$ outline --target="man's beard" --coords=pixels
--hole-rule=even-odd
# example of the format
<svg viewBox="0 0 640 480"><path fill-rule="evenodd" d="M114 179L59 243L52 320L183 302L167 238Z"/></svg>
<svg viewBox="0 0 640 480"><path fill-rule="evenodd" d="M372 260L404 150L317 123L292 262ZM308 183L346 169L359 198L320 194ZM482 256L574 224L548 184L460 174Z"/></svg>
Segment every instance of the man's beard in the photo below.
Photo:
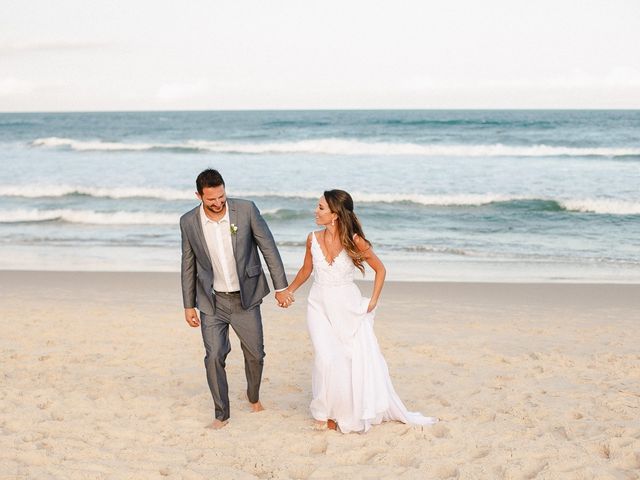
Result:
<svg viewBox="0 0 640 480"><path fill-rule="evenodd" d="M224 209L226 205L226 201L224 202L223 202L217 210L213 207L207 206L205 206L206 209L213 213L221 213Z"/></svg>

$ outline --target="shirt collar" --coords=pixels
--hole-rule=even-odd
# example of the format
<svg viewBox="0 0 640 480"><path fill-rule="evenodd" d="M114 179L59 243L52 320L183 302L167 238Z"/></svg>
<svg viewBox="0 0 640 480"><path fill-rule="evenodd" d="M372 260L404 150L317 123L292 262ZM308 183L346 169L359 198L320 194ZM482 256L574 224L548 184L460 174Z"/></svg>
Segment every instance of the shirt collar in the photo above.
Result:
<svg viewBox="0 0 640 480"><path fill-rule="evenodd" d="M220 223L229 222L229 206L227 201L227 203L225 213L223 217L217 222L213 220L206 216L206 213L205 213L203 204L201 204L200 209L200 213L201 219L204 224L209 223Z"/></svg>

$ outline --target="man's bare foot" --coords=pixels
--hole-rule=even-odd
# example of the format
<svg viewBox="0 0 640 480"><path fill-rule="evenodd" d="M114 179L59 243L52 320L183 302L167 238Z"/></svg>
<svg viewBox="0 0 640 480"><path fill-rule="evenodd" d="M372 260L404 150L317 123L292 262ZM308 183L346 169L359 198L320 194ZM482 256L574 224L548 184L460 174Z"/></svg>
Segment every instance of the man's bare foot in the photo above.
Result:
<svg viewBox="0 0 640 480"><path fill-rule="evenodd" d="M217 430L222 428L228 424L228 420L220 421L222 420L216 419L212 422L212 423L206 426L206 428L211 429Z"/></svg>
<svg viewBox="0 0 640 480"><path fill-rule="evenodd" d="M253 413L258 412L265 410L260 401L259 401L255 403L250 403L251 407L251 410Z"/></svg>

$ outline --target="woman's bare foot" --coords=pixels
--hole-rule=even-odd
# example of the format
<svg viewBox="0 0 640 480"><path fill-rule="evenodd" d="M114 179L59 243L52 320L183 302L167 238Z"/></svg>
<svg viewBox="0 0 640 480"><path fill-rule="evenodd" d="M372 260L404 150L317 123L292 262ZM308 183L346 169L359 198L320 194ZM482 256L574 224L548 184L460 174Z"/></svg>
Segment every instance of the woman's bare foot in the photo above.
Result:
<svg viewBox="0 0 640 480"><path fill-rule="evenodd" d="M228 424L228 420L226 420L222 421L218 419L214 419L214 421L205 428L217 430L222 428Z"/></svg>
<svg viewBox="0 0 640 480"><path fill-rule="evenodd" d="M250 403L252 413L259 412L265 410L260 401L259 401L255 403Z"/></svg>
<svg viewBox="0 0 640 480"><path fill-rule="evenodd" d="M325 421L318 420L314 420L312 423L311 428L314 430L323 431L321 430L326 430L328 429L327 422Z"/></svg>
<svg viewBox="0 0 640 480"><path fill-rule="evenodd" d="M315 430L337 430L337 422L331 419L326 420L328 421L315 420L313 421L311 429Z"/></svg>

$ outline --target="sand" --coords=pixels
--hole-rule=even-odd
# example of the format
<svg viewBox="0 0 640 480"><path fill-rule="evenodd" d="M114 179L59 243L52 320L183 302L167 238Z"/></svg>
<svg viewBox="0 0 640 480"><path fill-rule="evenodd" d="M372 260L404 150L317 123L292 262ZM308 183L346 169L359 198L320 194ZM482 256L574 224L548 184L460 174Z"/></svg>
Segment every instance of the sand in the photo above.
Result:
<svg viewBox="0 0 640 480"><path fill-rule="evenodd" d="M305 325L305 291L301 291L293 308L280 310L269 296L263 307L267 355L262 390L265 412L249 413L241 352L235 336L228 362L232 416L229 425L218 432L202 428L212 420L212 401L206 384L200 330L188 327L182 316L178 274L21 272L0 271L0 356L0 478L130 479L289 479L357 478L446 479L640 479L640 285L612 285L437 283L387 283L375 327L397 391L410 409L442 418L439 425L423 428L388 422L363 435L310 430L309 402L312 353Z"/></svg>

